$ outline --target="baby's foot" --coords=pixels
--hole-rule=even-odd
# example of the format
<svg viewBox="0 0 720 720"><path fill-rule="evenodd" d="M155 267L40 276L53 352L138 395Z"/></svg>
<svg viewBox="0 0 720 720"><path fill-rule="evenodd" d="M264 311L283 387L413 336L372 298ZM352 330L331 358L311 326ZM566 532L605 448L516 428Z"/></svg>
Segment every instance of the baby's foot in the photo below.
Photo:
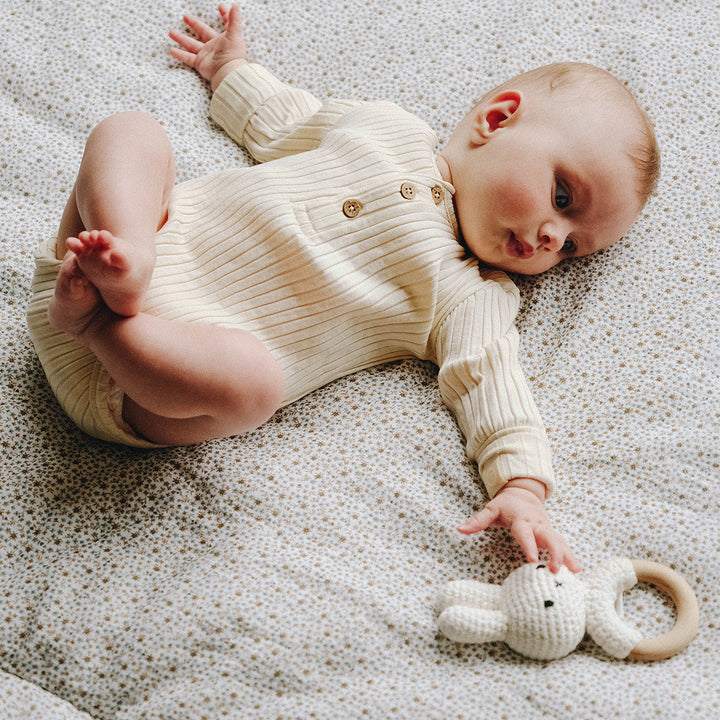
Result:
<svg viewBox="0 0 720 720"><path fill-rule="evenodd" d="M139 313L154 266L154 254L143 245L122 239L104 230L94 230L81 232L77 238L67 238L67 247L76 255L78 265L92 285L96 287L108 308L119 315L130 316Z"/></svg>
<svg viewBox="0 0 720 720"><path fill-rule="evenodd" d="M98 291L89 281L77 263L77 259L72 252L68 252L62 262L56 283L54 295L48 306L47 314L50 324L58 330L65 332L81 340L94 319L103 311L107 312Z"/></svg>

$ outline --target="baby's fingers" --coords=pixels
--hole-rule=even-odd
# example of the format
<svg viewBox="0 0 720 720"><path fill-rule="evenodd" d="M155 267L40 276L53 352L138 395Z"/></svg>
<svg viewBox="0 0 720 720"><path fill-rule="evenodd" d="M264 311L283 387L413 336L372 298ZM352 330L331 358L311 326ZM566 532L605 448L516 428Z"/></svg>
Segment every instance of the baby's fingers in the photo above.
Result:
<svg viewBox="0 0 720 720"><path fill-rule="evenodd" d="M202 48L203 43L192 37L183 33L173 28L169 33L169 37L176 42L186 51L195 54Z"/></svg>
<svg viewBox="0 0 720 720"><path fill-rule="evenodd" d="M197 17L192 15L186 15L182 18L188 26L200 39L204 43L208 42L218 36L219 33Z"/></svg>
<svg viewBox="0 0 720 720"><path fill-rule="evenodd" d="M549 567L552 573L558 572L561 566L564 565L570 570L575 573L580 572L582 568L569 546L561 536L551 528L542 528L537 530L536 537L539 545L548 550L550 557Z"/></svg>
<svg viewBox="0 0 720 720"><path fill-rule="evenodd" d="M482 510L474 515L457 528L460 533L467 534L471 534L482 531L488 528L498 519L499 511L491 509L488 505Z"/></svg>
<svg viewBox="0 0 720 720"><path fill-rule="evenodd" d="M526 555L527 562L532 563L537 562L538 558L538 544L536 540L536 536L532 526L524 522L515 522L511 528L511 533L524 551Z"/></svg>

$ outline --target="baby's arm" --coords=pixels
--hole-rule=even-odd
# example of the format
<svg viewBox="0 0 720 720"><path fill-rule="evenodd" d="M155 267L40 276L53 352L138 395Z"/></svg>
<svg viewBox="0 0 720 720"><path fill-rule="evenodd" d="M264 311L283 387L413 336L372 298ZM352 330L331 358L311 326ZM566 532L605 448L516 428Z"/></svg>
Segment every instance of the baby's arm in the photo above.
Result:
<svg viewBox="0 0 720 720"><path fill-rule="evenodd" d="M466 535L478 532L492 526L509 528L515 538L525 551L528 562L536 562L538 558L538 548L548 549L550 556L550 570L556 573L564 563L572 572L579 572L581 567L565 540L552 527L543 506L545 487L543 483L530 478L517 478L508 482L486 506L460 526L458 530Z"/></svg>
<svg viewBox="0 0 720 720"><path fill-rule="evenodd" d="M191 36L178 30L171 30L169 34L172 39L179 44L181 48L171 48L169 52L174 58L198 71L201 76L210 81L213 92L232 70L247 62L247 56L238 5L229 8L224 4L220 4L218 9L224 25L223 33L219 33L195 16L185 15L183 19L190 29L196 34L197 38Z"/></svg>

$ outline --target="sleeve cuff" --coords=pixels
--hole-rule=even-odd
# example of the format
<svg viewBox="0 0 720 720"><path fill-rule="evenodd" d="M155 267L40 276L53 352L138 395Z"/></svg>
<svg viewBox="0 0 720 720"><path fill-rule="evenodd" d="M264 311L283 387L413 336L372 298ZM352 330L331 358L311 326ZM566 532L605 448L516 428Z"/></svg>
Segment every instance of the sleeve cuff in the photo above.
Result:
<svg viewBox="0 0 720 720"><path fill-rule="evenodd" d="M552 464L552 460L545 435L534 428L527 428L504 431L493 436L481 447L472 454L476 459L481 477L491 498L511 479L519 477L533 478L543 483L546 487L546 498L554 492L555 480Z"/></svg>
<svg viewBox="0 0 720 720"><path fill-rule="evenodd" d="M287 86L279 80L261 65L254 63L246 63L229 73L221 82L212 97L210 105L210 115L233 139L242 144L242 137L249 120L257 110L271 98L284 90Z"/></svg>

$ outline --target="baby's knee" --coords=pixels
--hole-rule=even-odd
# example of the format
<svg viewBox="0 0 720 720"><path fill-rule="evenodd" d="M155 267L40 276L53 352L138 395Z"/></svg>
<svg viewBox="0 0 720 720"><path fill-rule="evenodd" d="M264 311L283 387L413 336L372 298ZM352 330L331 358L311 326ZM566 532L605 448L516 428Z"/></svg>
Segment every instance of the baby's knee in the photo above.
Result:
<svg viewBox="0 0 720 720"><path fill-rule="evenodd" d="M258 427L271 418L280 407L282 402L284 389L284 378L277 363L273 358L272 363L268 362L250 385L246 386L243 399L243 407L251 426Z"/></svg>
<svg viewBox="0 0 720 720"><path fill-rule="evenodd" d="M258 427L270 418L281 406L284 394L285 384L283 372L279 364L263 344L251 335L244 333L238 333L235 338L237 345L238 368L234 380L234 388L227 396L230 412L247 423L247 429Z"/></svg>
<svg viewBox="0 0 720 720"><path fill-rule="evenodd" d="M166 132L160 123L150 115L141 111L123 111L104 118L98 123L91 132L87 142L88 147L98 143L105 144L116 141L138 143L157 151L166 152L171 146Z"/></svg>
<svg viewBox="0 0 720 720"><path fill-rule="evenodd" d="M101 132L113 132L120 131L124 132L130 129L149 129L152 131L158 129L162 130L162 127L158 121L146 112L140 111L120 111L104 118L96 125L92 132L95 134Z"/></svg>

